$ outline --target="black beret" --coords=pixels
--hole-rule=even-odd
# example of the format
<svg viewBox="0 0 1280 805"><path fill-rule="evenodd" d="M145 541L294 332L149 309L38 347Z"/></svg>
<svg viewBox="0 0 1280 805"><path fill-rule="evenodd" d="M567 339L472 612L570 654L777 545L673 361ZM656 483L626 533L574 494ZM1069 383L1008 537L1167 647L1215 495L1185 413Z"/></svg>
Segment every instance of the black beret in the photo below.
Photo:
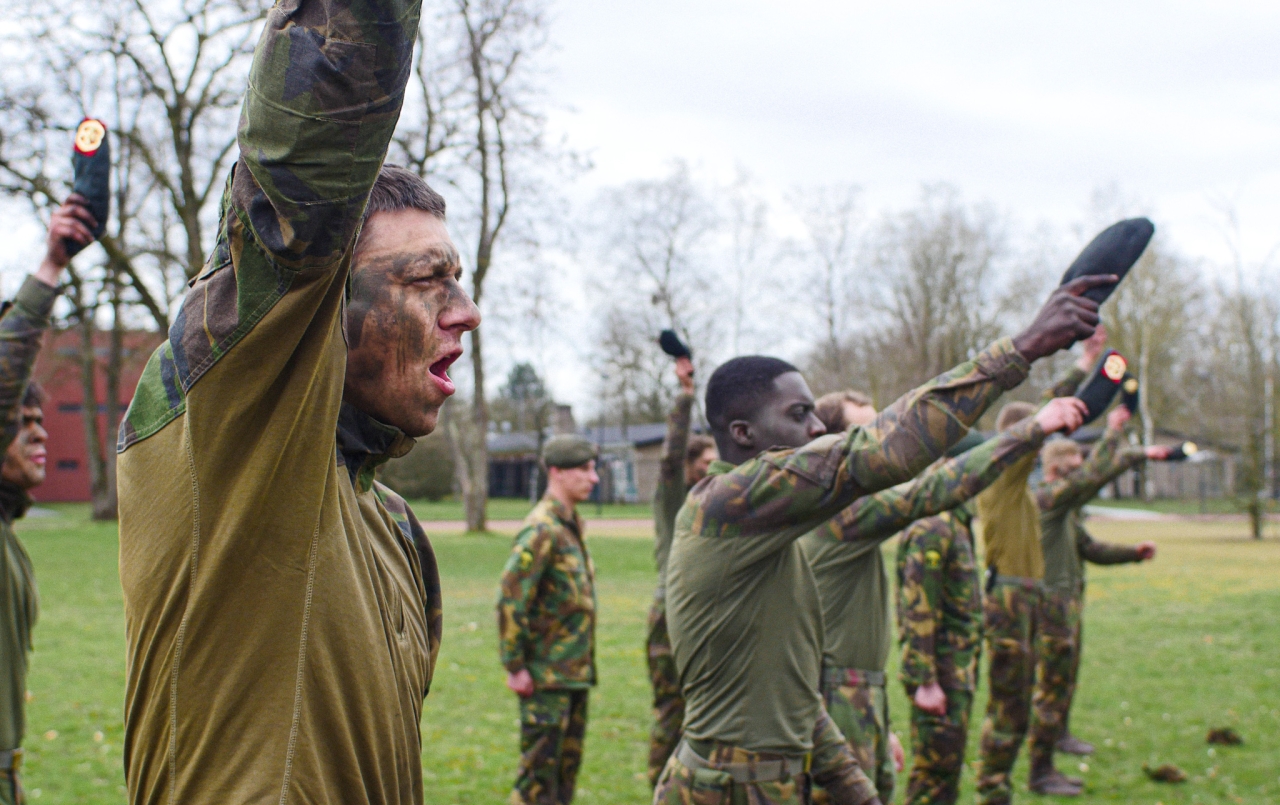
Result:
<svg viewBox="0 0 1280 805"><path fill-rule="evenodd" d="M580 467L597 457L596 445L584 437L577 435L559 435L551 438L544 444L542 452L542 460L547 467L568 468Z"/></svg>
<svg viewBox="0 0 1280 805"><path fill-rule="evenodd" d="M1121 281L1146 248L1154 233L1154 225L1147 218L1135 218L1121 221L1109 227L1094 238L1082 251L1063 276L1062 285L1085 275L1116 275ZM1118 282L1113 285L1098 286L1087 290L1082 296L1102 304L1118 286Z"/></svg>

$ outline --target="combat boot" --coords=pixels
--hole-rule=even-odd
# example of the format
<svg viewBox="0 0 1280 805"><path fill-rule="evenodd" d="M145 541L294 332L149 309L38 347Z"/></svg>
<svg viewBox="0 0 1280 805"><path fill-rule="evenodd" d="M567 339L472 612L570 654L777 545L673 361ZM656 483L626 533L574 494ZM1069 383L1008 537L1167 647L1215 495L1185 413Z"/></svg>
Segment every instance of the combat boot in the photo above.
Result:
<svg viewBox="0 0 1280 805"><path fill-rule="evenodd" d="M1055 743L1055 751L1078 756L1087 756L1094 753L1095 748L1092 744L1082 740L1071 734L1067 733Z"/></svg>
<svg viewBox="0 0 1280 805"><path fill-rule="evenodd" d="M1057 796L1078 796L1082 794L1083 786L1083 781L1078 778L1068 777L1055 769L1051 759L1033 762L1030 774L1029 786L1032 791L1039 794Z"/></svg>

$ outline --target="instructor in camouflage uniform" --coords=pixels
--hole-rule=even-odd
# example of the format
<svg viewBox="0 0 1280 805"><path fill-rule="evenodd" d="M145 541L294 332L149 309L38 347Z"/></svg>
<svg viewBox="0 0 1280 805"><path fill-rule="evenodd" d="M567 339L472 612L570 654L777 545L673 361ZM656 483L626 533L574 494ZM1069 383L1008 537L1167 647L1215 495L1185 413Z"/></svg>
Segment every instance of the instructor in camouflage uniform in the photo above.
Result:
<svg viewBox="0 0 1280 805"><path fill-rule="evenodd" d="M1038 449L1048 432L1077 427L1084 407L1078 401L1058 400L1035 417L984 444L979 436L970 434L980 446L945 462L937 462L913 481L859 499L827 523L799 541L814 573L823 615L823 662L821 691L829 715L847 739L861 767L874 779L881 801L891 802L895 771L902 769L902 749L890 727L884 673L891 645L891 589L880 549L881 543L917 519L956 507L976 494L1017 459ZM857 421L863 411L874 420L875 410L866 405L855 406L845 403L839 416L823 422L833 432L870 423Z"/></svg>
<svg viewBox="0 0 1280 805"><path fill-rule="evenodd" d="M410 805L422 802L421 709L436 666L442 618L438 573L430 544L406 503L374 480L376 467L434 429L441 405L456 390L446 371L461 353L461 337L479 324L479 313L461 286L460 260L446 229L444 200L413 173L382 164L398 118L418 36L419 0L283 0L268 13L253 60L238 133L238 155L225 189L215 245L141 378L119 437L120 566L127 642L124 760L130 802L186 805L279 802Z"/></svg>
<svg viewBox="0 0 1280 805"><path fill-rule="evenodd" d="M46 254L35 274L25 281L13 303L0 315L0 447L5 451L0 473L0 588L0 703L0 805L14 805L24 800L19 778L25 723L28 661L38 609L38 597L32 564L13 527L33 503L28 492L45 481L47 434L43 428L43 392L30 377L57 293L56 287L70 259L63 241L70 240L84 247L92 242L95 222L82 197L73 193L52 215L47 237Z"/></svg>
<svg viewBox="0 0 1280 805"><path fill-rule="evenodd" d="M546 494L525 519L503 571L497 608L501 661L507 672L507 686L519 696L521 758L510 802L514 805L560 805L571 802L581 761L587 718L588 690L597 683L595 660L596 600L594 573L576 506L587 500L599 480L595 468L595 445L580 436L556 436L546 443L541 457L549 479Z"/></svg>
<svg viewBox="0 0 1280 805"><path fill-rule="evenodd" d="M648 618L646 649L650 679L653 687L654 723L651 729L647 772L649 783L653 786L680 738L685 705L681 695L666 622L665 595L666 564L670 552L675 520L689 488L705 477L709 464L718 457L714 442L704 435L690 436L692 407L694 402L693 364L689 356L675 359L675 370L681 390L667 419L667 427L659 469L659 477L654 499L655 555L658 573L658 582Z"/></svg>
<svg viewBox="0 0 1280 805"><path fill-rule="evenodd" d="M668 622L686 704L685 738L669 762L655 792L655 802L724 801L808 803L810 783L820 783L838 803L878 802L873 784L858 768L837 728L830 724L815 684L821 673L821 610L813 574L795 542L860 497L909 479L948 449L1001 393L1024 380L1030 362L1091 334L1097 321L1096 304L1078 296L1090 286L1116 282L1114 277L1080 279L1055 292L1030 328L1015 339L998 341L974 359L910 393L881 413L870 426L824 437L805 379L790 364L771 358L737 358L718 368L707 389L707 414L722 458L690 493L679 515L668 571Z"/></svg>
<svg viewBox="0 0 1280 805"><path fill-rule="evenodd" d="M1042 450L1043 482L1032 491L1041 512L1041 537L1045 560L1045 603L1036 649L1037 668L1031 731L1031 757L1033 768L1053 768L1053 753L1064 737L1079 666L1082 609L1084 597L1084 560L1106 565L1153 559L1157 547L1151 541L1132 546L1113 545L1094 540L1082 526L1080 509L1115 477L1147 460L1164 460L1171 450L1165 446L1130 447L1125 444L1123 427L1131 415L1123 405L1108 413L1106 430L1086 460L1079 445L1069 440L1052 441Z"/></svg>

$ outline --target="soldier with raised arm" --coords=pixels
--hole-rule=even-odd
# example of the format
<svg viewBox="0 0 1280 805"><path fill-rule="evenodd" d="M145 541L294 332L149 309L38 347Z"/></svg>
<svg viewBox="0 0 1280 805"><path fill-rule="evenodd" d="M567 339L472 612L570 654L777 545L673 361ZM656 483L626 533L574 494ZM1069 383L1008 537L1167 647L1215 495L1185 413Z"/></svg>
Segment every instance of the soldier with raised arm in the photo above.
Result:
<svg viewBox="0 0 1280 805"><path fill-rule="evenodd" d="M718 458L714 442L702 435L690 435L694 398L693 365L690 356L680 356L675 361L675 370L681 390L668 417L654 501L655 552L658 580L648 619L646 653L653 694L654 723L651 729L647 772L649 783L653 786L679 740L684 716L684 701L681 695L666 622L665 599L666 564L670 552L676 515L683 504L687 490L704 477L711 462Z"/></svg>
<svg viewBox="0 0 1280 805"><path fill-rule="evenodd" d="M28 663L38 611L38 596L32 563L13 527L32 505L29 491L45 481L47 434L43 427L44 392L30 376L56 299L59 280L70 260L68 242L82 248L94 241L95 220L82 196L73 193L52 215L47 234L46 254L36 272L25 281L14 300L0 314L0 450L4 450L0 475L0 658L0 794L0 805L13 805L23 800L19 774L23 755Z"/></svg>
<svg viewBox="0 0 1280 805"><path fill-rule="evenodd" d="M215 247L183 301L167 338L147 364L119 434L120 562L127 644L124 758L129 800L134 803L422 803L420 718L439 650L442 616L438 574L430 544L405 502L373 480L376 467L434 429L441 404L455 391L447 371L480 315L460 285L460 260L444 225L445 201L412 172L382 165L400 110L418 31L419 0L283 0L270 11L255 53L238 132L239 155L226 185Z"/></svg>
<svg viewBox="0 0 1280 805"><path fill-rule="evenodd" d="M861 497L909 479L949 449L1000 394L1024 380L1030 362L1091 334L1097 321L1096 304L1079 296L1087 287L1116 282L1112 276L1083 278L1054 293L1031 327L1014 339L998 341L975 358L903 397L880 414L870 426L826 437L803 376L785 361L760 357L734 359L719 367L707 387L707 414L722 460L712 464L707 477L692 489L678 516L668 572L668 623L686 705L685 737L668 763L655 793L655 802L682 802L693 796L749 796L767 803L808 803L810 783L820 783L837 802L878 802L874 787L858 767L837 728L823 728L824 710L816 685L821 669L821 613L814 578L795 541Z"/></svg>
<svg viewBox="0 0 1280 805"><path fill-rule="evenodd" d="M976 494L1015 460L1038 449L1048 432L1074 429L1083 417L1084 405L1078 401L1062 399L1051 402L1036 416L986 442L972 432L964 439L974 448L933 465L914 480L857 500L834 518L801 539L800 544L814 574L822 609L823 651L821 690L827 711L850 745L860 767L873 778L882 803L892 800L895 772L901 770L904 757L896 736L890 728L884 672L892 642L891 590L879 545L915 520L956 507ZM865 398L858 394L839 407L823 406L820 398L817 408L828 432L842 432L850 427L870 424L876 413L873 407L855 402Z"/></svg>
<svg viewBox="0 0 1280 805"><path fill-rule="evenodd" d="M1036 647L1036 684L1032 699L1031 758L1033 769L1053 769L1053 751L1062 748L1079 665L1085 561L1103 564L1138 562L1155 557L1156 544L1147 541L1134 546L1115 545L1094 540L1082 526L1080 509L1092 499L1103 486L1122 473L1149 460L1167 459L1171 449L1165 446L1131 447L1124 443L1124 426L1131 416L1127 408L1120 406L1108 413L1106 430L1086 460L1078 443L1066 439L1049 442L1041 452L1044 479L1032 492L1041 512L1041 537L1045 560L1045 600ZM1092 751L1092 747L1077 740L1065 748Z"/></svg>

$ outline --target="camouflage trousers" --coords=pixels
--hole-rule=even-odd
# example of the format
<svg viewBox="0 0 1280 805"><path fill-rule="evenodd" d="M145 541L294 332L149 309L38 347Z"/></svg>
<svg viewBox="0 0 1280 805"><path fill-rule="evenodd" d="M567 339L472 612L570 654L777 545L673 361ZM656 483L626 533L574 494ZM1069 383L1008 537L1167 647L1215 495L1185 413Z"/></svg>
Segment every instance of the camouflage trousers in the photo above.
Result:
<svg viewBox="0 0 1280 805"><path fill-rule="evenodd" d="M515 785L509 799L510 805L561 805L572 801L578 772L581 764L587 719L588 690L537 690L529 697L520 699L521 753Z"/></svg>
<svg viewBox="0 0 1280 805"><path fill-rule="evenodd" d="M1035 672L1035 645L1043 591L1039 583L1007 581L997 582L984 602L984 629L990 657L990 695L983 725L980 744L980 767L977 780L978 802L983 805L1012 802L1011 772L1028 729Z"/></svg>
<svg viewBox="0 0 1280 805"><path fill-rule="evenodd" d="M911 735L913 762L909 775L905 799L906 805L949 805L957 800L959 783L962 775L973 697L972 691L945 689L946 701L946 714L938 715L921 710L911 703ZM907 697L914 697L914 690L910 690Z"/></svg>
<svg viewBox="0 0 1280 805"><path fill-rule="evenodd" d="M885 803L891 802L895 783L895 769L889 742L889 714L883 672L878 673L879 684L868 684L865 673L852 669L836 669L828 668L823 671L822 690L824 702L832 720L846 738L859 765L874 782L881 801Z"/></svg>
<svg viewBox="0 0 1280 805"><path fill-rule="evenodd" d="M1077 594L1049 591L1044 596L1036 643L1036 680L1033 698L1033 720L1031 728L1031 755L1033 762L1052 761L1055 743L1065 734L1067 718L1074 691L1079 659L1079 642L1081 618L1081 599Z"/></svg>
<svg viewBox="0 0 1280 805"><path fill-rule="evenodd" d="M665 602L656 598L649 613L647 642L647 654L649 674L653 690L653 705L654 721L650 734L647 774L650 786L655 786L671 754L675 749L680 739L685 709L685 704L680 692L679 682L666 621Z"/></svg>

